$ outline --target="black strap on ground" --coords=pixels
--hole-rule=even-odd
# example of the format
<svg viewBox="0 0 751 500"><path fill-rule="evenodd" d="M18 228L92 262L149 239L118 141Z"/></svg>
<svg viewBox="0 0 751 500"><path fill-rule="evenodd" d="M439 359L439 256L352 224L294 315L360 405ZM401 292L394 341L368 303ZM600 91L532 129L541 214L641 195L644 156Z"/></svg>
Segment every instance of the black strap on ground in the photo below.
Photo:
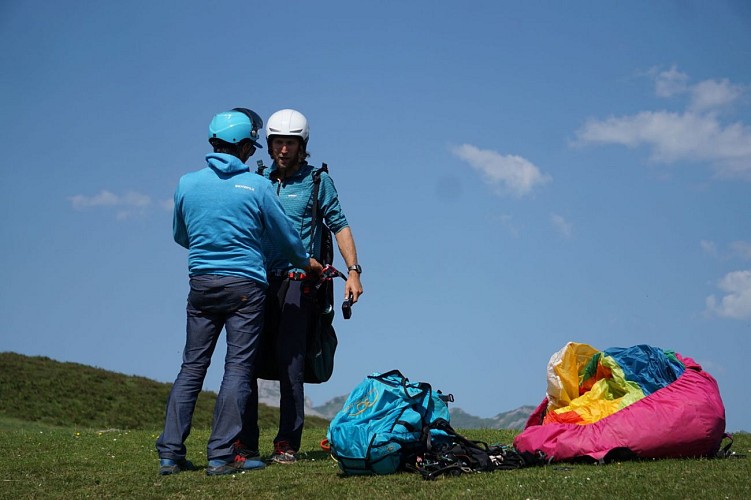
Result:
<svg viewBox="0 0 751 500"><path fill-rule="evenodd" d="M714 458L744 458L747 456L744 454L739 454L733 451L729 451L733 443L733 438L732 434L725 433L723 437L723 442L726 438L729 441L726 445L719 449Z"/></svg>
<svg viewBox="0 0 751 500"><path fill-rule="evenodd" d="M422 436L424 452L418 456L413 465L406 466L410 470L420 473L425 480L432 480L444 475L454 476L464 473L474 473L516 469L534 464L527 461L524 456L511 446L501 445L489 445L482 441L471 440L463 436L454 430L446 420L438 419L423 429ZM443 432L431 434L431 429Z"/></svg>

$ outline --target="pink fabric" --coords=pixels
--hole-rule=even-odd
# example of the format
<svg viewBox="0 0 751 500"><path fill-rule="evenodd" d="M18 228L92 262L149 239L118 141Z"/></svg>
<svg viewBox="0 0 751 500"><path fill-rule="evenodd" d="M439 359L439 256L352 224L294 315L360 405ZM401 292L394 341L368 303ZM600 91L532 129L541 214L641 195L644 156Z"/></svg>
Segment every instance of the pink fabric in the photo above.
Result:
<svg viewBox="0 0 751 500"><path fill-rule="evenodd" d="M725 413L717 382L692 359L676 355L686 365L686 370L676 381L612 415L594 423L585 425L553 423L542 425L542 417L547 404L547 399L535 410L527 422L525 430L515 438L514 445L519 451L526 452L542 451L551 461L565 461L580 457L590 457L596 460L602 460L613 450L626 448L641 458L658 458L712 456L718 451L725 432Z"/></svg>

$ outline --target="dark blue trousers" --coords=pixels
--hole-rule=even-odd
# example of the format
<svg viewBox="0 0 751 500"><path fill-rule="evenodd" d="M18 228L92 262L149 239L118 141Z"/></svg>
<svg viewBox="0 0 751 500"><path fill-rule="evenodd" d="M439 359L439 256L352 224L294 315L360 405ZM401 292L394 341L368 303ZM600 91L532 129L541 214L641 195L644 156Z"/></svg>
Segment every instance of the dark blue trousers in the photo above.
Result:
<svg viewBox="0 0 751 500"><path fill-rule="evenodd" d="M263 322L265 296L264 285L245 278L213 275L191 277L187 309L186 341L181 368L170 393L167 404L164 430L155 444L160 457L179 461L186 457L186 448L184 443L190 432L194 409L215 348L222 329L226 330L227 353L225 358L224 373L214 410L213 423L207 449L207 459L230 459L234 457L233 442L237 440L242 428L243 418L251 392L252 367L258 348Z"/></svg>
<svg viewBox="0 0 751 500"><path fill-rule="evenodd" d="M294 450L299 450L303 430L305 398L304 393L304 374L307 330L313 307L314 285L308 281L269 278L270 285L267 291L266 310L266 320L277 326L276 331L276 365L280 372L280 416L278 432L273 442L287 441ZM257 382L255 378L251 382L251 397L245 419L246 424L240 440L249 448L258 449L259 435L257 423L258 415Z"/></svg>

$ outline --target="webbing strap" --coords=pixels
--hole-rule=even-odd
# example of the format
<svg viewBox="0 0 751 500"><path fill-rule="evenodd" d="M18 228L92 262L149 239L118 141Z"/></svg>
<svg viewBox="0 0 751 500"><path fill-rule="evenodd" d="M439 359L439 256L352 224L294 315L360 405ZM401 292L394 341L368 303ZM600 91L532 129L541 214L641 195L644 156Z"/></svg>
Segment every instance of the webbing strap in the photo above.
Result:
<svg viewBox="0 0 751 500"><path fill-rule="evenodd" d="M315 238L315 234L318 218L319 202L318 198L320 183L321 172L328 172L327 164L322 162L322 166L318 169L315 169L312 174L313 184L314 182L313 193L313 203L311 221L311 237L308 252L313 257L313 246ZM322 262L322 264L332 264L329 262Z"/></svg>

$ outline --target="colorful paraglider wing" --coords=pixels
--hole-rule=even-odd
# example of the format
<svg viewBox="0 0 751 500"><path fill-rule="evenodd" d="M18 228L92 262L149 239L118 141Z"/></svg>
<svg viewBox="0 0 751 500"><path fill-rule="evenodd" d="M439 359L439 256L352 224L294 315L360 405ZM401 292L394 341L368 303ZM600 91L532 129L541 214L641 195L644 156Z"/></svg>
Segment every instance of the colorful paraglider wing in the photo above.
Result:
<svg viewBox="0 0 751 500"><path fill-rule="evenodd" d="M545 422L589 424L611 415L675 381L683 373L684 367L673 352L642 345L626 348L613 348L600 352L588 345L571 342L567 344L562 350L552 356L548 366L548 396L549 404Z"/></svg>
<svg viewBox="0 0 751 500"><path fill-rule="evenodd" d="M629 454L644 458L710 456L717 452L724 436L725 426L724 408L716 381L691 359L672 352L644 345L598 351L585 344L570 343L552 356L548 366L548 395L531 416L524 431L515 439L514 444L520 452L542 452L549 460L560 461L583 457L602 460L614 452L627 450Z"/></svg>

